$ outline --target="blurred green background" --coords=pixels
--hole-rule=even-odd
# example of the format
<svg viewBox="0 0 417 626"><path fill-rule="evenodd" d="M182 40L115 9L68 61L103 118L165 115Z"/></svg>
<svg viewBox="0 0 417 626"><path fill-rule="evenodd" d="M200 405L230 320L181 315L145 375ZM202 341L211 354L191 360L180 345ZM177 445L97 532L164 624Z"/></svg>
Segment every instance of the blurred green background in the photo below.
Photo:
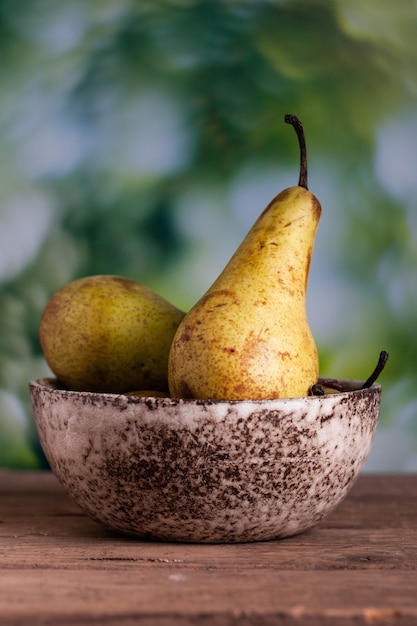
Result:
<svg viewBox="0 0 417 626"><path fill-rule="evenodd" d="M276 193L298 181L298 148L293 129L282 122L286 112L295 113L302 119L308 142L310 188L320 199L324 208L311 269L308 299L309 320L320 350L322 376L367 378L383 348L391 355L380 380L384 387L380 426L366 470L371 471L417 471L417 269L417 2L410 0L394 3L388 0L234 1L34 0L0 1L0 467L35 468L44 465L33 422L27 381L49 373L41 355L37 334L41 313L51 294L71 279L94 273L119 273L144 283L183 309L191 306L211 284L262 209Z"/></svg>

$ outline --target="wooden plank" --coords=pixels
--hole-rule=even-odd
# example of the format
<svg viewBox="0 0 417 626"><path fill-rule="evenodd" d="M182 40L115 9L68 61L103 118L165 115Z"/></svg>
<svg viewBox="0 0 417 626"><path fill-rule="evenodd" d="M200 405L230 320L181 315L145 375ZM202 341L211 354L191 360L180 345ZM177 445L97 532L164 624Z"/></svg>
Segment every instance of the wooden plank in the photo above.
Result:
<svg viewBox="0 0 417 626"><path fill-rule="evenodd" d="M66 496L53 476L47 473L18 473L1 471L0 476L0 624L109 624L157 626L200 624L226 625L319 624L417 624L417 476L361 477L349 496L325 521L307 533L286 540L262 543L227 545L199 545L146 542L124 537L110 531L86 517Z"/></svg>
<svg viewBox="0 0 417 626"><path fill-rule="evenodd" d="M211 571L202 571L192 567L173 568L170 564L144 564L127 572L99 570L75 576L73 571L27 571L24 577L10 571L1 586L2 596L8 599L0 604L0 613L3 623L33 624L34 616L42 616L42 623L58 624L71 618L77 621L91 619L91 623L143 618L172 618L172 624L183 623L186 618L193 624L199 618L216 617L220 623L248 617L256 618L278 616L285 624L284 615L289 623L300 617L314 619L325 618L329 621L338 617L358 622L374 611L375 615L417 619L417 609L415 603L416 577L400 571L395 577L381 577L380 572L356 571L354 576L345 571L329 572L317 571L309 574L308 581L297 572L277 572L225 571L215 568ZM175 621L180 615L183 621Z"/></svg>

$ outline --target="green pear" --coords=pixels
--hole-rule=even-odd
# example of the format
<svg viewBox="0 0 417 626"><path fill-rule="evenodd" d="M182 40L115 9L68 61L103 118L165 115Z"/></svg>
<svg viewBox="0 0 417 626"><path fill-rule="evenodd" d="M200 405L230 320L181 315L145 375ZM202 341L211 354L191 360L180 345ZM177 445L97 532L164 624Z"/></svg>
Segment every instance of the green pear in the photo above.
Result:
<svg viewBox="0 0 417 626"><path fill-rule="evenodd" d="M167 363L171 341L184 313L148 288L134 281L122 277L110 275L97 275L83 278L70 282L55 293L45 307L41 320L39 334L40 341L46 361L58 379L69 389L121 393L142 389L168 392Z"/></svg>
<svg viewBox="0 0 417 626"><path fill-rule="evenodd" d="M171 347L168 370L170 393L172 397L222 400L265 399L306 396L318 379L319 366L317 349L307 320L306 309L306 292L311 257L317 228L321 214L321 206L318 200L307 188L307 165L304 135L301 123L295 116L286 116L285 121L292 124L296 130L300 146L301 162L299 185L284 190L272 200L260 216L221 274L205 294L184 317L175 334Z"/></svg>

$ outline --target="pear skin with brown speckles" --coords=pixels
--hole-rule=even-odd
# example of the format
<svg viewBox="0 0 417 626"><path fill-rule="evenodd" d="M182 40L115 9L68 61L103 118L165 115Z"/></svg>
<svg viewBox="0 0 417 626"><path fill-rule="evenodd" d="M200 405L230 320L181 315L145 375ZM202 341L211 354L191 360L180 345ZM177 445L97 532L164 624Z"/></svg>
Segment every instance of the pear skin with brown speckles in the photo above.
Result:
<svg viewBox="0 0 417 626"><path fill-rule="evenodd" d="M40 342L47 362L59 380L70 390L122 393L142 389L152 389L163 392L168 392L168 355L172 339L184 313L147 287L127 278L111 275L97 275L74 280L55 292L44 309L39 330Z"/></svg>
<svg viewBox="0 0 417 626"><path fill-rule="evenodd" d="M275 197L258 219L217 280L184 318L177 329L170 351L168 373L171 397L230 400L265 399L306 396L317 381L319 366L317 349L306 316L306 291L311 257L317 228L321 213L321 206L316 197L305 188L297 186L285 190Z"/></svg>

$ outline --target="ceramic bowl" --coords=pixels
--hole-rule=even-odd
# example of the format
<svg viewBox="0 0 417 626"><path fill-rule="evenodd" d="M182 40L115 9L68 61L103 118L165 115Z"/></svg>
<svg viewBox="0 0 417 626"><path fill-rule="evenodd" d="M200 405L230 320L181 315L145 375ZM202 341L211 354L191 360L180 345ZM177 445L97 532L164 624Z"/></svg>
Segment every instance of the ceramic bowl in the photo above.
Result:
<svg viewBox="0 0 417 626"><path fill-rule="evenodd" d="M275 539L297 534L313 526L337 506L353 485L369 453L378 421L381 387L377 383L368 389L311 397L258 401L206 401L135 397L105 393L76 392L62 389L53 378L30 382L31 396L40 442L53 471L72 497L85 512L110 528L144 538L191 542L244 542Z"/></svg>

